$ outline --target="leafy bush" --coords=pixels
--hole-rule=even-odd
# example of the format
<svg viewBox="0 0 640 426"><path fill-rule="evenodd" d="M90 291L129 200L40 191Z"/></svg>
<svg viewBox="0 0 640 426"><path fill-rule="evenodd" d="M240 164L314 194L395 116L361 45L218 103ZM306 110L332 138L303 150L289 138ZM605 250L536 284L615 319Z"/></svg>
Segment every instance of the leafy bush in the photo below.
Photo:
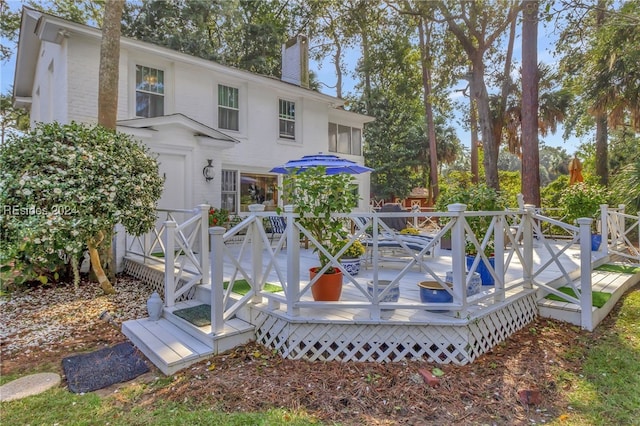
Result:
<svg viewBox="0 0 640 426"><path fill-rule="evenodd" d="M564 222L573 223L579 218L590 218L594 219L593 227L595 230L595 219L597 219L600 213L600 204L608 204L608 192L603 186L596 184L592 184L580 182L569 186L562 191L560 201Z"/></svg>
<svg viewBox="0 0 640 426"><path fill-rule="evenodd" d="M343 246L346 233L343 220L331 216L332 213L348 213L357 206L358 196L352 187L353 176L345 173L326 175L326 167L312 167L299 173L293 173L286 175L283 184L285 204L293 204L295 212L300 215L299 223L310 232L313 237L334 257ZM315 247L314 251L318 252L321 268L329 263L329 259ZM335 272L333 267L329 267L327 273Z"/></svg>
<svg viewBox="0 0 640 426"><path fill-rule="evenodd" d="M96 249L117 223L121 223L131 235L141 235L154 227L156 219L156 203L161 194L163 183L158 174L157 162L149 156L145 147L127 135L109 130L97 125L91 126L74 123L67 125L52 123L38 125L28 134L12 137L0 149L0 205L4 211L0 219L0 260L4 272L12 278L15 285L20 285L30 280L37 279L44 283L59 276L58 272L70 261L77 260L87 248L97 257Z"/></svg>
<svg viewBox="0 0 640 426"><path fill-rule="evenodd" d="M501 194L485 184L480 184L468 188L460 186L456 187L449 187L446 192L441 193L436 204L437 211L447 211L447 205L457 203L461 203L466 204L466 211L501 211L505 209L506 204ZM479 241L481 241L486 233L492 220L491 216L479 216L475 217L467 217L466 220ZM477 249L472 242L467 241L466 250L467 254L473 254L477 253ZM492 239L485 248L485 253L490 256L494 250L493 240ZM444 218L442 222L446 224L446 219Z"/></svg>
<svg viewBox="0 0 640 426"><path fill-rule="evenodd" d="M228 210L220 208L210 207L208 214L208 222L210 227L217 226L223 226L230 221L230 215Z"/></svg>

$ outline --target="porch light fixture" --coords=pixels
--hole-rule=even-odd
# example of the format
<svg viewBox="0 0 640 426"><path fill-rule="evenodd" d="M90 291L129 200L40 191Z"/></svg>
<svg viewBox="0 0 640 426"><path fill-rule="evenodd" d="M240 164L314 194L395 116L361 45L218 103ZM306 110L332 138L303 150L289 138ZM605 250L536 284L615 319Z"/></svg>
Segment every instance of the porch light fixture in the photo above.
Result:
<svg viewBox="0 0 640 426"><path fill-rule="evenodd" d="M207 159L208 164L203 168L203 175L205 178L206 182L210 182L214 177L214 167L212 164L213 159Z"/></svg>

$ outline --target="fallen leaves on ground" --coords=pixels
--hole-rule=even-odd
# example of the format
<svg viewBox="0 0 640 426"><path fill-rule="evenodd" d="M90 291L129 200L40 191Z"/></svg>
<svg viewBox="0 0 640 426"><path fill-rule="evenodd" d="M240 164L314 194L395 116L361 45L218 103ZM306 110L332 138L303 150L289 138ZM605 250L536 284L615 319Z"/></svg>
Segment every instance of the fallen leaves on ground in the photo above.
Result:
<svg viewBox="0 0 640 426"><path fill-rule="evenodd" d="M160 400L206 404L216 410L249 412L278 408L306 411L323 421L346 424L536 424L559 418L566 413L566 404L562 398L564 383L558 382L557 372L562 370L575 371L579 368L584 345L597 337L565 323L538 318L468 366L438 365L421 359L390 363L325 362L283 359L268 348L252 343L212 357L174 375L169 386L146 386L141 400L148 405ZM72 354L95 350L127 340L118 330L98 318L102 312L108 311L117 323L146 316L146 301L152 291L133 278L122 276L117 279L115 295L103 295L99 285L84 280L76 291L71 285L35 288L0 299L1 374L35 371L46 366L62 374L61 359ZM534 390L540 397L539 404L523 404L517 393L523 390ZM439 386L428 387L419 372L421 368L439 376Z"/></svg>

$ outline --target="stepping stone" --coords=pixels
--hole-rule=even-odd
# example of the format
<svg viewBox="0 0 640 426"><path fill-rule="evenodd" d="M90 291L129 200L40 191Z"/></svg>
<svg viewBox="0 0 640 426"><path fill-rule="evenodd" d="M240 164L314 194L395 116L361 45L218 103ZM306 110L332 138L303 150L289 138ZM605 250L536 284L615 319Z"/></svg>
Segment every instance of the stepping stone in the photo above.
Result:
<svg viewBox="0 0 640 426"><path fill-rule="evenodd" d="M58 374L52 373L37 373L39 374L28 375L12 381L0 386L0 401L5 402L20 399L29 396L39 394L47 390L60 384L61 378Z"/></svg>

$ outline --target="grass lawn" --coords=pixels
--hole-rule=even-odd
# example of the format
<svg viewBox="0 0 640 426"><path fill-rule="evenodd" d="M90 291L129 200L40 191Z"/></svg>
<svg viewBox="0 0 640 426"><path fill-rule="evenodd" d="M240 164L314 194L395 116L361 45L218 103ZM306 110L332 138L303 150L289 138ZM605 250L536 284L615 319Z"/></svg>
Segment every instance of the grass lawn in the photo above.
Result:
<svg viewBox="0 0 640 426"><path fill-rule="evenodd" d="M279 356L257 350L249 353L233 352L218 356L195 373L187 372L124 384L116 392L72 394L62 386L22 400L0 403L1 425L178 425L279 425L342 424L328 417L325 424L319 418L331 415L322 405L309 404L307 400L317 394L331 407L347 407L341 404L330 405L343 386L352 386L350 394L357 403L342 420L359 413L360 424L532 424L527 420L535 415L538 407L532 406L525 412L512 394L501 394L499 400L494 390L505 380L523 381L523 375L538 374L546 398L541 407L546 424L579 426L588 425L638 425L640 417L640 290L634 289L625 296L606 320L592 334L553 320L538 322L549 326L537 328L530 326L494 348L495 356L488 354L465 367L445 366L445 388L430 388L424 384L416 385L403 367L389 367L388 371L404 373L385 376L388 368L358 363L339 363L339 375L315 378L312 373L294 383L295 389L287 389L296 368L308 373L336 363L319 363L312 368L305 363L283 362ZM407 387L411 389L411 401L428 401L413 417L409 418L393 405L386 419L362 410L360 405L367 402L381 406L393 396L389 391L404 392ZM457 422L430 422L428 416L437 404L446 405L445 412L457 406L457 400L442 393L450 392L449 387L465 398ZM266 404L264 409L243 410L246 398L263 399L266 390L277 393L276 403ZM248 381L235 381L248 388L231 400L222 397L233 390L228 381L214 382L219 375L228 379L247 375ZM0 376L0 385L28 373L56 370L56 365L41 363L34 370ZM547 353L547 349L556 362L544 362L545 357L538 358L535 366L530 364L531 354ZM477 382L491 380L491 391L484 392ZM489 407L510 417L490 416ZM513 352L518 366L501 362L511 357ZM399 405L410 397L403 394L393 401ZM469 414L463 405L480 407ZM444 412L436 419L451 418L450 413ZM295 398L293 403L285 403L285 395ZM270 386L257 387L263 382ZM516 417L520 409L523 417ZM265 392L256 394L256 388ZM345 420L346 425L356 424Z"/></svg>
<svg viewBox="0 0 640 426"><path fill-rule="evenodd" d="M566 395L570 408L553 424L564 425L640 425L640 291L632 291L625 297L618 316L611 325L603 323L593 334L593 339L575 347L584 347L576 352L572 350L572 356L582 357L582 368L579 374L558 370L558 380L568 391Z"/></svg>

